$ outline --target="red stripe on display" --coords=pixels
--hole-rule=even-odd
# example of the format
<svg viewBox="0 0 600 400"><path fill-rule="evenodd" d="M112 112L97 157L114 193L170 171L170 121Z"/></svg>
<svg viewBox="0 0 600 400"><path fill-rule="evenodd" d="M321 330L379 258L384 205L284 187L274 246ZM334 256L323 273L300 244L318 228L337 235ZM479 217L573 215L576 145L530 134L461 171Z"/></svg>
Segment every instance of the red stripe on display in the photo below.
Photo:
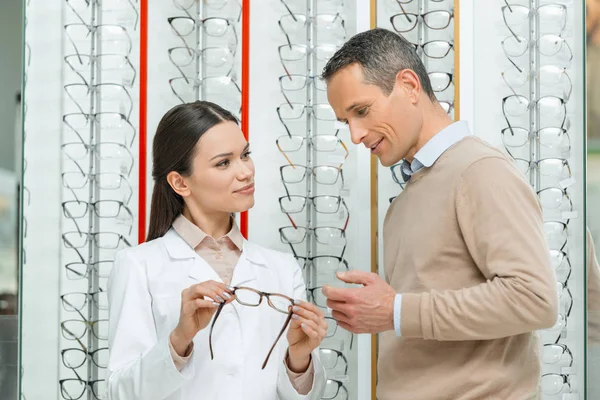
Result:
<svg viewBox="0 0 600 400"><path fill-rule="evenodd" d="M144 242L146 233L146 183L147 155L147 94L147 63L148 49L147 45L148 31L148 4L147 0L140 0L140 74L139 91L140 99L139 122L139 162L138 183L139 187L138 206L138 243Z"/></svg>
<svg viewBox="0 0 600 400"><path fill-rule="evenodd" d="M250 0L243 0L242 5L242 38L241 42L242 50L242 59L241 74L242 80L241 93L241 103L242 107L241 112L241 128L247 140L249 140L249 83L250 77L249 73L250 51ZM247 239L248 237L248 211L241 212L241 224L240 229L243 236Z"/></svg>

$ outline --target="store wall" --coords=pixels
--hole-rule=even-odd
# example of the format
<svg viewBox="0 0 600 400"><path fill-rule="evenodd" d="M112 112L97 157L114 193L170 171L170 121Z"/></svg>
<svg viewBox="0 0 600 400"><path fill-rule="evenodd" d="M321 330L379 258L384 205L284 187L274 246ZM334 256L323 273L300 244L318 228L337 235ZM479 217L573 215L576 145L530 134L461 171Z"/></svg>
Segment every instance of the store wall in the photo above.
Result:
<svg viewBox="0 0 600 400"><path fill-rule="evenodd" d="M0 5L0 169L15 171L15 165L16 131L15 127L16 107L16 96L21 87L22 41L23 17L22 0L1 0Z"/></svg>

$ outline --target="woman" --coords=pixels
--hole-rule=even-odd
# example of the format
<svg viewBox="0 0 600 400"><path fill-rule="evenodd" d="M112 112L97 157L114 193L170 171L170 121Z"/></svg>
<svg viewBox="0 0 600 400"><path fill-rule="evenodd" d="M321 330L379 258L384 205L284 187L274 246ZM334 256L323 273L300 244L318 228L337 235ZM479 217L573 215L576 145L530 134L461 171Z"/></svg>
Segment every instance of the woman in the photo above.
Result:
<svg viewBox="0 0 600 400"><path fill-rule="evenodd" d="M107 385L110 400L215 400L219 399L272 400L320 399L325 389L325 372L317 356L317 347L325 336L327 328L323 313L310 302L295 300L305 298L305 286L300 268L292 256L267 249L244 240L231 214L250 209L254 203L254 168L248 145L232 114L212 102L197 102L175 106L161 119L153 143L153 188L148 242L117 253L108 286L109 307L109 357Z"/></svg>

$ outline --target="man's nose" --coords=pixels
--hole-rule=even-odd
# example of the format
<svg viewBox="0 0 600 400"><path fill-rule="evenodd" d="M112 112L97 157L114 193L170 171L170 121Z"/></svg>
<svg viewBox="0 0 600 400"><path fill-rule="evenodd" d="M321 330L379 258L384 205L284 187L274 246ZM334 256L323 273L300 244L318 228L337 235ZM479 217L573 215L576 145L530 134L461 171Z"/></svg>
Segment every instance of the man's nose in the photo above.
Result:
<svg viewBox="0 0 600 400"><path fill-rule="evenodd" d="M358 124L349 122L349 126L351 139L353 143L357 145L360 144L367 135L368 131L367 129L363 127Z"/></svg>

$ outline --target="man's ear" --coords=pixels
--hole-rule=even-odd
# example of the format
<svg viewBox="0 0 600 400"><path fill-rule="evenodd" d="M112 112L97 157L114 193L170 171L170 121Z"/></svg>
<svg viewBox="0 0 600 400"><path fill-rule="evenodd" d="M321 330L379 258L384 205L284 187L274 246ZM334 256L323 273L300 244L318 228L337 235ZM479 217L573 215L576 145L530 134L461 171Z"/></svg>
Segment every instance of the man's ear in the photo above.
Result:
<svg viewBox="0 0 600 400"><path fill-rule="evenodd" d="M190 195L191 191L187 184L185 178L175 171L171 171L167 176L167 181L171 187L174 191L176 193L183 197L186 197Z"/></svg>
<svg viewBox="0 0 600 400"><path fill-rule="evenodd" d="M417 75L413 70L409 69L403 69L397 73L396 78L396 84L398 88L403 88L406 92L414 105L417 102L420 96L421 90L421 84L419 79Z"/></svg>

